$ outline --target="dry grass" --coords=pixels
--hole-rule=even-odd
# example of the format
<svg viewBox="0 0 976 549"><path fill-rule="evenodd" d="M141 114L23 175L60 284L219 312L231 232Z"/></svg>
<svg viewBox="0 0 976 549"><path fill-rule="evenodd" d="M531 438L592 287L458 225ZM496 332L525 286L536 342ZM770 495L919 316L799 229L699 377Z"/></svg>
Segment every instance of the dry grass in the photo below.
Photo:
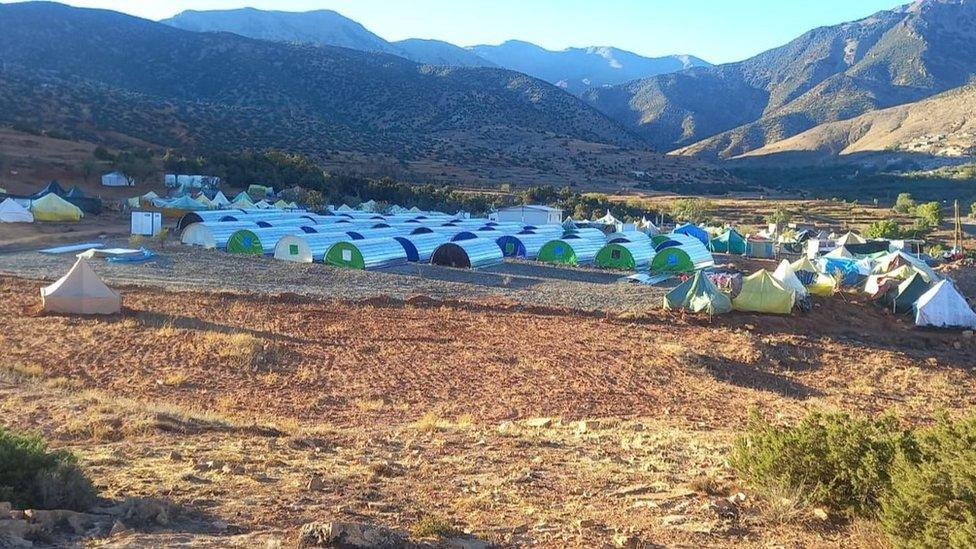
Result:
<svg viewBox="0 0 976 549"><path fill-rule="evenodd" d="M276 367L281 352L274 344L250 334L241 332L227 334L219 332L205 332L202 336L203 343L210 347L217 359L227 364L252 371L270 372Z"/></svg>

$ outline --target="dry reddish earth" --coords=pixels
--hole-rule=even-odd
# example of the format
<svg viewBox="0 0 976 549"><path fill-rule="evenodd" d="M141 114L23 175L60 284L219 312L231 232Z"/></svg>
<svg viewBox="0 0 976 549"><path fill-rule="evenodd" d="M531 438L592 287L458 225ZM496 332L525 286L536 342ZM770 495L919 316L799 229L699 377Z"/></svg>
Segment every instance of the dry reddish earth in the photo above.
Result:
<svg viewBox="0 0 976 549"><path fill-rule="evenodd" d="M56 444L77 451L107 498L141 496L164 498L183 511L175 523L97 540L106 545L250 546L292 541L302 522L339 518L407 529L425 514L434 514L503 546L592 547L631 536L644 542L683 546L863 546L876 541L877 531L859 524L823 523L800 511L785 523L724 464L730 443L753 407L770 417L794 418L810 409L833 408L872 414L893 411L906 423L928 422L939 409L960 415L974 406L976 383L971 372L976 343L953 332L915 331L908 322L848 296L819 301L810 314L783 317L731 314L714 320L650 311L620 316L532 306L488 297L467 301L377 298L354 302L282 295L171 291L123 285L125 312L110 318L77 318L39 313L38 280L0 276L0 331L5 352L0 361L0 424L45 432ZM741 491L746 495L736 519L718 517L708 503ZM305 487L313 474L324 480L321 491Z"/></svg>

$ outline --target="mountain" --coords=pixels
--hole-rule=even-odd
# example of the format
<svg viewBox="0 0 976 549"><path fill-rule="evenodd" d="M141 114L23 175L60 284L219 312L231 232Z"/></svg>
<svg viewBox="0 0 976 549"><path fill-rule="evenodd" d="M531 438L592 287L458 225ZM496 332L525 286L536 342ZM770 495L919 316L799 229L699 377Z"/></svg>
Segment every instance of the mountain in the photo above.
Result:
<svg viewBox="0 0 976 549"><path fill-rule="evenodd" d="M450 66L473 67L498 67L498 65L486 60L469 50L444 41L424 39L408 39L392 43L399 55L406 58L419 63Z"/></svg>
<svg viewBox="0 0 976 549"><path fill-rule="evenodd" d="M806 158L830 158L835 156L869 152L912 153L944 157L976 156L976 85L969 85L920 101L867 113L851 119L824 124L797 135L749 152L741 158L804 153Z"/></svg>
<svg viewBox="0 0 976 549"><path fill-rule="evenodd" d="M480 57L502 67L531 75L557 85L572 93L579 94L591 88L610 85L699 66L711 66L706 62L693 56L677 55L654 58L645 57L612 47L571 48L560 51L551 51L525 41L511 40L498 45L479 45L468 48Z"/></svg>
<svg viewBox="0 0 976 549"><path fill-rule="evenodd" d="M918 100L965 84L976 72L976 0L920 0L912 4L849 23L811 30L788 44L737 63L688 70L610 87L590 89L583 97L594 106L632 129L661 151L679 150L676 154L715 158L733 157L798 134L820 124L852 118L869 111Z"/></svg>
<svg viewBox="0 0 976 549"><path fill-rule="evenodd" d="M218 31L228 32L256 39L335 46L364 51L371 51L398 54L397 49L385 40L369 31L359 23L330 10L318 10L301 13L293 12L259 10L252 8L200 11L188 10L160 22L180 29L197 32Z"/></svg>
<svg viewBox="0 0 976 549"><path fill-rule="evenodd" d="M675 162L650 153L640 140L577 98L543 81L505 69L422 66L397 56L332 47L262 41L227 33L191 32L110 11L74 8L54 3L0 3L0 123L105 143L120 135L157 145L198 152L273 148L310 155L324 165L420 172L446 178L496 179L513 176L523 182L549 175L560 182L611 181L636 169L653 173L658 165L675 166Z"/></svg>

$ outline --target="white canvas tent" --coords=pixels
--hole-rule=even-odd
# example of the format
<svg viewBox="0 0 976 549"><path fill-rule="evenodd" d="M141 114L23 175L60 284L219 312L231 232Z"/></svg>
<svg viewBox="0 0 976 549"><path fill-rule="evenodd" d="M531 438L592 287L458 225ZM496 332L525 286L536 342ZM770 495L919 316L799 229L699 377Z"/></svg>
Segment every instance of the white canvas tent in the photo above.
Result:
<svg viewBox="0 0 976 549"><path fill-rule="evenodd" d="M107 173L101 176L101 184L104 186L116 187L125 186L131 186L135 185L135 181L123 173L118 171Z"/></svg>
<svg viewBox="0 0 976 549"><path fill-rule="evenodd" d="M44 311L72 314L111 314L118 313L121 309L121 296L103 283L84 258L79 258L67 274L51 285L41 289L42 302Z"/></svg>
<svg viewBox="0 0 976 549"><path fill-rule="evenodd" d="M17 223L19 222L30 223L34 222L34 217L32 213L11 198L7 198L2 202L0 202L0 222L5 223Z"/></svg>
<svg viewBox="0 0 976 549"><path fill-rule="evenodd" d="M793 290L796 294L796 299L801 299L805 298L809 295L807 289L796 275L790 261L783 259L773 274L773 277L787 287Z"/></svg>
<svg viewBox="0 0 976 549"><path fill-rule="evenodd" d="M915 326L969 328L976 328L976 315L963 297L949 280L941 280L920 297L915 304Z"/></svg>
<svg viewBox="0 0 976 549"><path fill-rule="evenodd" d="M230 200L226 197L222 191L218 191L214 197L211 201L215 208L225 208L231 204Z"/></svg>

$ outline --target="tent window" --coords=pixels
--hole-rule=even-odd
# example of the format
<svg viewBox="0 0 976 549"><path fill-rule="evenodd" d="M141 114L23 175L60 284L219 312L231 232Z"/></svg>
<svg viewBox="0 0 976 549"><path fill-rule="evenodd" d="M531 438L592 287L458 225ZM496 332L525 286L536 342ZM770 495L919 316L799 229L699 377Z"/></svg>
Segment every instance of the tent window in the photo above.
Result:
<svg viewBox="0 0 976 549"><path fill-rule="evenodd" d="M505 245L505 249L506 253L511 254L515 253L515 248L514 243L508 241Z"/></svg>
<svg viewBox="0 0 976 549"><path fill-rule="evenodd" d="M610 255L612 260L619 260L621 256L620 250L616 249L612 249Z"/></svg>
<svg viewBox="0 0 976 549"><path fill-rule="evenodd" d="M298 245L292 244L293 245L289 245L289 251L290 255L298 255Z"/></svg>
<svg viewBox="0 0 976 549"><path fill-rule="evenodd" d="M559 245L554 247L554 251L556 256L561 256L564 254L564 250L563 246Z"/></svg>
<svg viewBox="0 0 976 549"><path fill-rule="evenodd" d="M352 260L352 254L351 250L342 250L342 255L341 253L342 260L348 262Z"/></svg>

